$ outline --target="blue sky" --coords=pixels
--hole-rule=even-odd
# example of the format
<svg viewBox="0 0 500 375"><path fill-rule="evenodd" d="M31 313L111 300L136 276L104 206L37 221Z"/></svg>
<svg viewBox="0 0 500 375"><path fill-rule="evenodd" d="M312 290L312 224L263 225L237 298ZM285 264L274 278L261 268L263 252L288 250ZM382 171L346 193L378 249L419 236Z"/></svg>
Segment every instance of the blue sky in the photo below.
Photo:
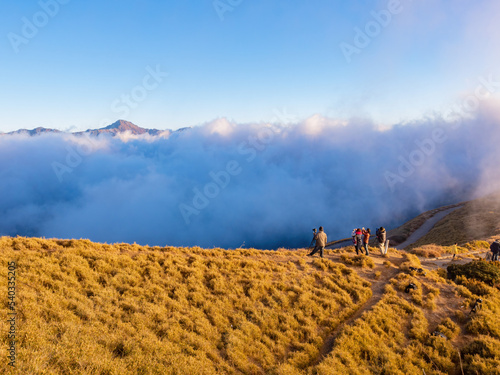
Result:
<svg viewBox="0 0 500 375"><path fill-rule="evenodd" d="M43 0L39 1L2 1L0 7L0 131L43 126L74 130L101 127L121 117L147 128L172 129L200 124L222 116L238 122L273 121L277 112L285 111L298 119L305 119L315 114L340 119L363 117L384 125L414 120L436 112L443 112L476 87L478 76L500 76L499 32L496 23L500 14L500 6L493 0L466 1L426 0L355 1L243 0L220 0L217 4L231 8L220 17L212 0L190 2L183 0L161 1ZM388 12L390 8L398 10L385 25L375 29L369 43L347 61L340 46L342 42L355 46L356 27L363 30L374 20L373 12ZM159 82L147 78L152 69L162 72ZM30 35L25 26L26 21L34 24L36 35ZM125 102L122 97L134 93L139 100ZM149 89L144 89L145 78Z"/></svg>

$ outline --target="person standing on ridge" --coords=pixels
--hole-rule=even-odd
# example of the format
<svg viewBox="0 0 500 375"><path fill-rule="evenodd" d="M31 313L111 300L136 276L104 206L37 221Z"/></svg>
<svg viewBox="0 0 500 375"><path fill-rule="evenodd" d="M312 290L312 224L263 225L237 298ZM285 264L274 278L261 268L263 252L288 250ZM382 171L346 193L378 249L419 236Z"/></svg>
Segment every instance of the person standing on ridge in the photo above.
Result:
<svg viewBox="0 0 500 375"><path fill-rule="evenodd" d="M355 248L356 246L356 228L354 229L353 230L351 234L353 245Z"/></svg>
<svg viewBox="0 0 500 375"><path fill-rule="evenodd" d="M316 252L320 251L320 257L323 258L324 247L326 246L327 240L327 236L325 232L324 231L322 226L320 226L318 232L316 233L314 238L315 242L315 246L313 250L310 254L307 254L307 256L313 256Z"/></svg>
<svg viewBox="0 0 500 375"><path fill-rule="evenodd" d="M500 240L496 239L490 246L490 249L492 253L492 257L491 260L494 261L498 261L498 257L500 252Z"/></svg>
<svg viewBox="0 0 500 375"><path fill-rule="evenodd" d="M357 228L355 233L356 243L356 254L359 255L359 253L362 253L362 230L359 228Z"/></svg>
<svg viewBox="0 0 500 375"><path fill-rule="evenodd" d="M377 228L376 235L378 244L381 255L385 255L387 252L385 245L386 239L386 233L385 228L381 227L378 230Z"/></svg>
<svg viewBox="0 0 500 375"><path fill-rule="evenodd" d="M365 251L365 253L367 256L369 255L368 246L370 235L371 232L369 228L366 228L368 229L362 231L363 237L363 243Z"/></svg>

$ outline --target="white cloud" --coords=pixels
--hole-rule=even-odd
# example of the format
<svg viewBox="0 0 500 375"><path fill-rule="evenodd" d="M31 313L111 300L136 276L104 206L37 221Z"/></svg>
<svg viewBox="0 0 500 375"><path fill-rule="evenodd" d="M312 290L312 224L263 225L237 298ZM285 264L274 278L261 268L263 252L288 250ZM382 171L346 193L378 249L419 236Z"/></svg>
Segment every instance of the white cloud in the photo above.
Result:
<svg viewBox="0 0 500 375"><path fill-rule="evenodd" d="M450 125L438 119L428 119L380 131L371 121L357 120L342 122L317 116L303 122L284 126L259 124L234 124L224 118L170 137L130 136L94 139L95 146L64 172L61 183L53 169L53 162L67 165L68 147L78 151L82 141L66 135L22 136L1 136L0 142L0 234L81 238L110 242L123 241L154 245L190 245L236 247L245 242L248 247L308 246L311 229L322 224L331 239L348 236L354 226L374 227L395 225L424 209L469 198L473 193L490 191L500 174L498 148L500 138L498 111L486 104L473 119L466 120L460 128L452 130ZM190 225L186 223L179 209L181 203L192 207L196 189L203 192L206 185L213 198L208 198L208 205L190 216ZM391 189L384 172L398 173L401 162L412 158L419 164ZM443 142L428 145L425 154L417 143L432 139L435 129L441 129ZM219 179L219 191L215 195L214 176Z"/></svg>

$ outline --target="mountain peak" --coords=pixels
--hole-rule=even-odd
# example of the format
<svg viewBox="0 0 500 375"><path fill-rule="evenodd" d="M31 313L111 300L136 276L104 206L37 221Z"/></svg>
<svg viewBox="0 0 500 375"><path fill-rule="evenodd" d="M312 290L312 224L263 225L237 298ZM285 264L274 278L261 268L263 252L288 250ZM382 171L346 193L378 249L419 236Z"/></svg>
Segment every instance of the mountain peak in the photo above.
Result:
<svg viewBox="0 0 500 375"><path fill-rule="evenodd" d="M108 126L103 128L90 130L85 131L93 135L108 134L114 135L128 131L134 135L139 135L147 133L151 135L157 135L161 132L156 129L146 129L136 125L131 122L124 120L117 120L117 121Z"/></svg>
<svg viewBox="0 0 500 375"><path fill-rule="evenodd" d="M122 131L130 130L135 131L146 130L136 125L131 122L124 120L119 120L104 128L100 129L101 130L109 130L116 129Z"/></svg>

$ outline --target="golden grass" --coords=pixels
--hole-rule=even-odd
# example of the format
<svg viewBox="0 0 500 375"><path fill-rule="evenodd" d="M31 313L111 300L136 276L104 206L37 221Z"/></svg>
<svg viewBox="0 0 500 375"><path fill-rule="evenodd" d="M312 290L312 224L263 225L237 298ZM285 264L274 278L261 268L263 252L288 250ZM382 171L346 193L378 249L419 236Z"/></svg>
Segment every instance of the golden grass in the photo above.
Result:
<svg viewBox="0 0 500 375"><path fill-rule="evenodd" d="M388 259L376 265L370 257L341 254L340 259L354 268L326 259L306 259L306 250L261 251L253 249L224 250L218 249L144 247L126 244L98 244L85 240L53 240L0 237L0 288L6 289L8 260L18 262L18 367L15 371L5 368L5 374L288 374L425 374L460 374L460 358L466 374L496 374L500 364L500 297L497 289L475 280L459 277L454 282L444 279L443 271L428 271L426 276L410 271L409 267L422 267L416 254L405 254L398 274L386 284L379 280L377 286L384 294L371 297L370 283L359 277L373 262L375 280L381 278L381 268L394 266ZM0 353L5 359L8 327L5 319L0 319L2 346ZM467 313L478 297L483 299L483 308L474 314ZM369 304L368 309L336 332L336 328ZM332 350L325 353L326 338L335 334ZM405 288L412 281L418 288L405 294ZM448 339L429 335L436 330L444 334ZM447 248L435 248L443 254Z"/></svg>
<svg viewBox="0 0 500 375"><path fill-rule="evenodd" d="M218 249L182 248L152 248L125 244L105 245L83 240L53 240L1 237L0 242L0 257L4 266L0 269L1 288L6 291L7 261L15 260L18 265L17 289L18 314L18 373L29 374L238 374L261 374L306 368L316 359L325 337L371 295L369 284L343 265L327 260L314 259L311 264L304 261L305 253L286 251L273 252L250 249L230 251ZM5 357L7 322L3 318L0 323L3 351Z"/></svg>
<svg viewBox="0 0 500 375"><path fill-rule="evenodd" d="M428 323L424 315L418 307L398 296L397 292L389 291L375 307L352 326L345 330L337 340L334 349L326 359L317 368L317 374L378 374L382 373L393 374L414 374L421 373L423 369L428 374L445 373L454 367L453 357L449 350L443 355L433 349L437 346L429 342ZM428 362L426 356L430 356L434 362L438 362L441 372L436 372L432 364ZM448 343L444 343L446 349L448 349Z"/></svg>
<svg viewBox="0 0 500 375"><path fill-rule="evenodd" d="M341 261L345 264L347 265L360 267L365 268L374 268L375 265L373 259L372 259L368 256L364 255L360 255L350 256L347 254L342 254L341 257Z"/></svg>
<svg viewBox="0 0 500 375"><path fill-rule="evenodd" d="M438 323L432 323L427 317L446 314L446 310L435 311L435 299L449 289L449 285L444 279L437 277L430 278L401 273L386 285L384 297L371 311L365 312L361 318L338 337L331 353L311 374L404 374L448 374L461 373L460 366L464 367L465 373L476 374L497 374L500 362L500 340L497 340L499 332L496 327L500 327L500 299L497 292L490 288L485 307L472 317L459 311L448 310L448 315ZM470 293L463 302L467 309L477 296ZM407 293L403 292L410 281L415 283L418 288ZM434 331L438 331L445 335L447 339L429 334ZM415 263L415 259L410 255L407 261ZM459 327L465 325L465 332ZM461 314L461 319L456 317Z"/></svg>

